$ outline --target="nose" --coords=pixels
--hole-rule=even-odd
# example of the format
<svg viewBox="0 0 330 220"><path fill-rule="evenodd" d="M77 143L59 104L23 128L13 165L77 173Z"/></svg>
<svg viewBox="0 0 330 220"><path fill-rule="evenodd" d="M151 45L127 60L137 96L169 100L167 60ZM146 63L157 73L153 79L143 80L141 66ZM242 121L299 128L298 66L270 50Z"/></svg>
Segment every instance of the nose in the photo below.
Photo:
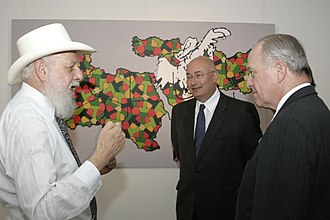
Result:
<svg viewBox="0 0 330 220"><path fill-rule="evenodd" d="M247 82L247 87L251 89L251 88L253 85L252 81L252 77L251 74L249 74L246 82Z"/></svg>
<svg viewBox="0 0 330 220"><path fill-rule="evenodd" d="M195 79L195 78L192 79L187 82L188 87L194 87L197 82Z"/></svg>
<svg viewBox="0 0 330 220"><path fill-rule="evenodd" d="M78 67L77 67L75 72L74 79L78 81L81 81L83 78L83 71Z"/></svg>
<svg viewBox="0 0 330 220"><path fill-rule="evenodd" d="M196 76L191 76L191 78L189 79L187 79L187 84L194 84L198 81L197 80Z"/></svg>

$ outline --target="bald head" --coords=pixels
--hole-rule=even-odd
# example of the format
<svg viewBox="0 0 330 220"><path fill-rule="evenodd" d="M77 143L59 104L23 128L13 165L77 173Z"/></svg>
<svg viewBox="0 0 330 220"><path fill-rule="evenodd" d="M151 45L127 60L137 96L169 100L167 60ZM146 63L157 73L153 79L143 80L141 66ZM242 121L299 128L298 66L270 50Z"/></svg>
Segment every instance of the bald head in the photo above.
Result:
<svg viewBox="0 0 330 220"><path fill-rule="evenodd" d="M188 63L187 68L190 65L202 65L207 68L211 71L215 70L216 72L216 68L213 61L208 57L204 56L200 56L194 59L190 62Z"/></svg>

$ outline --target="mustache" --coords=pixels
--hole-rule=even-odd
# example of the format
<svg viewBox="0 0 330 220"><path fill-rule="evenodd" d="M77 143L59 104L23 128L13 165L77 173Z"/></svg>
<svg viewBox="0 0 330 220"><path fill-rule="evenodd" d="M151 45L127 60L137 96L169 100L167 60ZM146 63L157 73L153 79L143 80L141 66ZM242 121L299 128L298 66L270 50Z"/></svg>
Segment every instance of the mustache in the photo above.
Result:
<svg viewBox="0 0 330 220"><path fill-rule="evenodd" d="M76 87L80 85L79 81L76 81L72 82L69 86L69 88L74 87Z"/></svg>

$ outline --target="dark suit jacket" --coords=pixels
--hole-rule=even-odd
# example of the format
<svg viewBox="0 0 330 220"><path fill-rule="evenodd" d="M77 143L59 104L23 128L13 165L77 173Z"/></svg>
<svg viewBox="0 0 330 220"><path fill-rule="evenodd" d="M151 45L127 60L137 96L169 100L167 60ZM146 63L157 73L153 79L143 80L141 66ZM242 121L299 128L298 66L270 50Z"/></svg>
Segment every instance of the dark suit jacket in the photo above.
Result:
<svg viewBox="0 0 330 220"><path fill-rule="evenodd" d="M329 110L323 102L317 95L313 87L309 86L301 89L294 93L285 103L266 131L254 155L247 165L240 188L237 209L237 220L249 219L260 220L284 220L288 219L292 220L301 219L307 220L322 219L330 219L330 115Z"/></svg>
<svg viewBox="0 0 330 220"><path fill-rule="evenodd" d="M262 134L260 128L260 123L258 114L254 105L250 103L231 98L222 93L206 133L197 159L195 159L194 152L194 142L193 138L194 128L194 116L196 100L194 99L181 103L175 106L172 111L171 132L171 137L175 155L179 158L180 168L180 177L177 186L177 201L176 208L178 220L191 220L194 206L195 206L200 215L202 220L234 219L236 203L237 192L242 176L246 162L253 154L258 141Z"/></svg>

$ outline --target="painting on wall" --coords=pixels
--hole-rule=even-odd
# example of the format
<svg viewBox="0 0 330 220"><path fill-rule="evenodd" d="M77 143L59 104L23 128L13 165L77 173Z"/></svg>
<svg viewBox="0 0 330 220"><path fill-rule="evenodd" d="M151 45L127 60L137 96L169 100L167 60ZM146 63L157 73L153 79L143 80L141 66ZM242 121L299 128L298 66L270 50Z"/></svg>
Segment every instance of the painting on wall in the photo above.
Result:
<svg viewBox="0 0 330 220"><path fill-rule="evenodd" d="M87 159L94 149L98 134L103 125L110 120L114 122L121 122L126 136L126 147L117 157L118 167L135 168L147 168L174 167L178 165L173 161L170 134L171 109L175 105L192 97L187 87L185 68L192 59L198 56L208 56L214 61L219 75L218 85L223 92L236 98L253 102L249 89L246 84L247 74L247 58L251 46L259 37L275 32L275 25L267 24L204 22L154 21L96 20L50 20L18 19L12 21L12 60L16 60L18 56L15 43L18 38L25 33L37 27L51 23L60 22L65 26L73 40L85 43L95 48L97 52L80 57L80 67L84 72L84 77L76 91L76 100L77 106L74 116L66 121L73 141L82 160ZM258 109L263 127L267 126L270 116L266 110Z"/></svg>

